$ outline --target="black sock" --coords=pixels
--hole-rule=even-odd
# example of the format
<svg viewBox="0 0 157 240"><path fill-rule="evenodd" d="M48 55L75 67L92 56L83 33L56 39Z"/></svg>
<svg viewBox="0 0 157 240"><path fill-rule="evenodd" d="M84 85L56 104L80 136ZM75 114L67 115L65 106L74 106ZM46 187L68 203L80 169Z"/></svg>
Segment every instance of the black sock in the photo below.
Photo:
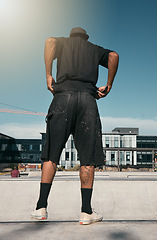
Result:
<svg viewBox="0 0 157 240"><path fill-rule="evenodd" d="M82 205L81 212L84 212L88 214L92 214L91 202L92 192L93 189L83 188L81 188L82 201Z"/></svg>
<svg viewBox="0 0 157 240"><path fill-rule="evenodd" d="M52 183L40 183L40 192L39 199L37 203L36 210L40 209L41 208L46 208L47 206L47 201L51 187Z"/></svg>

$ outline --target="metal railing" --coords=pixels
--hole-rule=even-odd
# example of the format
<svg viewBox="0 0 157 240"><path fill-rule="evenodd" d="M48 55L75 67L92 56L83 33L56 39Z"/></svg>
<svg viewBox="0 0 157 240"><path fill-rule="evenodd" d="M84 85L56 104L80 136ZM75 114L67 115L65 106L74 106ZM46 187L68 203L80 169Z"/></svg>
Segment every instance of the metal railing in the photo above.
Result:
<svg viewBox="0 0 157 240"><path fill-rule="evenodd" d="M107 151L113 152L111 151L119 153L117 155L118 171L120 171L120 152L132 152L132 166L136 165L134 163L134 156L133 152L136 152L137 155L137 152L151 152L152 156L152 160L151 164L154 171L155 169L155 165L157 165L157 148L143 148L127 147L104 147L103 149L105 153L105 156Z"/></svg>

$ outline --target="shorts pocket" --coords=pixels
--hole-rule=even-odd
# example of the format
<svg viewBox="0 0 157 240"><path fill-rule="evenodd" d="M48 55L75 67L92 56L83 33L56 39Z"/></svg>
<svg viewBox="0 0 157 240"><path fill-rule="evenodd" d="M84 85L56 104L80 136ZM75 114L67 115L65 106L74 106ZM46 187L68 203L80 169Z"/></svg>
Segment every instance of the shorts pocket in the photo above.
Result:
<svg viewBox="0 0 157 240"><path fill-rule="evenodd" d="M46 118L50 118L53 114L61 114L66 112L68 105L70 97L71 94L55 94L51 104L49 108L48 113Z"/></svg>

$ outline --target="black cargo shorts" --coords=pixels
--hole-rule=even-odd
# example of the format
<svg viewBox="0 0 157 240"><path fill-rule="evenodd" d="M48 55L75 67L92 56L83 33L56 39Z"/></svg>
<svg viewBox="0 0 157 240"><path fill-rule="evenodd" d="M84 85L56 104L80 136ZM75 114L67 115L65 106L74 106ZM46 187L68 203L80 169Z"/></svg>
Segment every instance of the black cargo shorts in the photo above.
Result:
<svg viewBox="0 0 157 240"><path fill-rule="evenodd" d="M60 156L68 138L71 133L74 139L75 146L78 152L81 167L83 165L87 166L90 165L94 165L95 167L104 165L104 157L102 143L102 139L101 124L96 101L94 97L90 93L84 92L67 91L55 94L51 104L48 111L47 119L46 142L44 148L42 152L41 158L44 162L50 160L58 165L59 163Z"/></svg>

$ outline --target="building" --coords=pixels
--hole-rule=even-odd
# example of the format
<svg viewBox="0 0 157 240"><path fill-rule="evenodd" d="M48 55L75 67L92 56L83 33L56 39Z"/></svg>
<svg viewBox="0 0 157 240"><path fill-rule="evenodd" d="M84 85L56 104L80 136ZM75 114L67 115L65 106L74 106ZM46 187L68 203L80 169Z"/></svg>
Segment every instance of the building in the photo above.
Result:
<svg viewBox="0 0 157 240"><path fill-rule="evenodd" d="M28 162L37 163L41 162L40 157L42 149L42 140L40 139L16 139L14 138L1 133L0 134L0 163L30 163Z"/></svg>
<svg viewBox="0 0 157 240"><path fill-rule="evenodd" d="M149 149L153 148L151 149L157 149L157 136L137 136L137 148ZM146 151L137 151L137 164L140 165L151 165L152 163L152 159L155 157L153 156L152 155L152 151L148 150ZM153 153L156 157L157 154L157 151L155 150Z"/></svg>
<svg viewBox="0 0 157 240"><path fill-rule="evenodd" d="M139 128L115 128L109 133L103 133L102 138L103 145L104 151L104 161L107 166L131 166L135 165L146 166L152 166L152 162L157 158L157 136L139 136ZM41 133L42 137L41 139L16 139L7 135L0 133L0 163L41 163L40 156L45 143L46 135L45 133ZM61 154L59 165L68 169L75 166L80 164L78 154L76 149L74 143L72 135L71 134Z"/></svg>
<svg viewBox="0 0 157 240"><path fill-rule="evenodd" d="M104 151L105 155L106 165L112 166L123 165L135 165L137 164L136 151L131 149L135 149L137 147L136 140L137 136L139 133L139 129L137 128L114 128L111 133L103 133L102 138ZM119 152L118 149L121 149ZM118 155L119 153L119 157Z"/></svg>

